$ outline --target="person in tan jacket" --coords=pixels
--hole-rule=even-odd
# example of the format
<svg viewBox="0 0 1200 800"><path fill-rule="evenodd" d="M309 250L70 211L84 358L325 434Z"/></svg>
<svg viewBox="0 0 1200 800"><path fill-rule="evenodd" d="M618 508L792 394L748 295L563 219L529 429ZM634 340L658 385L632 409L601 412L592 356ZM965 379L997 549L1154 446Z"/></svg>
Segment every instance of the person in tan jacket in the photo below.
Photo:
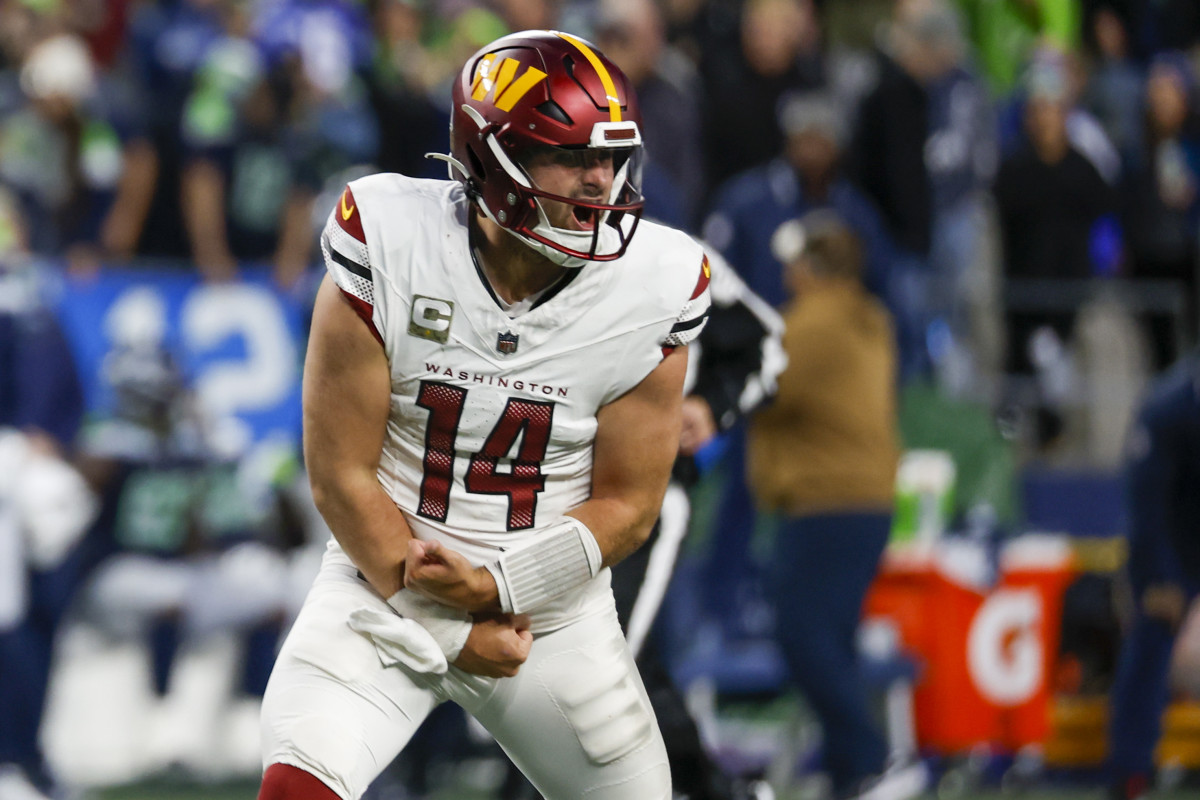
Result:
<svg viewBox="0 0 1200 800"><path fill-rule="evenodd" d="M778 397L754 418L749 437L749 472L756 500L763 510L795 515L848 511L890 512L899 450L896 421L896 350L891 317L882 304L864 289L859 277L863 260L859 240L834 212L820 209L783 228L773 238L773 247L787 258L787 282L794 298L785 309L784 347L789 365L780 377Z"/></svg>
<svg viewBox="0 0 1200 800"><path fill-rule="evenodd" d="M777 611L777 637L793 679L817 715L824 733L824 763L837 797L901 800L922 791L926 775L920 763L888 767L886 741L870 710L860 671L855 638L862 604L889 537L895 475L899 453L896 406L897 355L892 320L882 304L865 290L860 280L863 258L859 239L833 211L820 209L780 228L771 242L777 258L788 267L787 280L794 297L784 311L784 346L789 365L779 377L777 398L751 420L748 443L749 482L759 508L778 517L779 525L767 576L767 592Z"/></svg>

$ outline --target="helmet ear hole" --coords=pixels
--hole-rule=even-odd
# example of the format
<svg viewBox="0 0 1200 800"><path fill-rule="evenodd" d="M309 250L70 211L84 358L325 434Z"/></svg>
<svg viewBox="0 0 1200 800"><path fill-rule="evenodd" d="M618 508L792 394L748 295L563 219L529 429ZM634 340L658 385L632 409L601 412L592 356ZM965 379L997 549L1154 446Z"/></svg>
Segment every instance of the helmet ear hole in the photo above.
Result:
<svg viewBox="0 0 1200 800"><path fill-rule="evenodd" d="M482 161L477 154L474 148L468 146L467 153L470 170L475 179L482 183L486 178L486 170Z"/></svg>

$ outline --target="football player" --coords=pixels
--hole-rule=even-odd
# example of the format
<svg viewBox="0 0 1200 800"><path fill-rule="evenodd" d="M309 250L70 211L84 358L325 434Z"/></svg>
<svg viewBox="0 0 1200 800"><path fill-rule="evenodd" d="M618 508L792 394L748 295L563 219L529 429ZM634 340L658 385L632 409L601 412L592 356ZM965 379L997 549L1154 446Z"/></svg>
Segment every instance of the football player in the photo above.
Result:
<svg viewBox="0 0 1200 800"><path fill-rule="evenodd" d="M564 32L528 31L498 39L470 58L453 87L449 183L378 174L349 184L321 237L328 273L316 300L304 380L305 453L315 498L333 534L322 569L277 661L263 704L264 800L354 800L397 754L437 703L455 701L486 727L547 800L669 800L672 784L662 739L615 612L609 569L643 543L659 511L679 442L687 344L701 332L709 309L709 268L701 247L684 233L640 219L642 134L636 100L624 75L589 43Z"/></svg>

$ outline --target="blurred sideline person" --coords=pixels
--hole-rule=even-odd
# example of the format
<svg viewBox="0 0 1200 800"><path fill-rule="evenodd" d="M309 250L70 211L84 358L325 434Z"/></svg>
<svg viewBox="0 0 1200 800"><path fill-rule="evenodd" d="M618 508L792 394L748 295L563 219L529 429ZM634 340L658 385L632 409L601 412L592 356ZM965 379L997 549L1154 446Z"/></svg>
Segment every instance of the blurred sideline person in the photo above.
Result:
<svg viewBox="0 0 1200 800"><path fill-rule="evenodd" d="M865 251L862 281L881 297L885 297L895 249L879 213L865 194L851 183L842 166L846 134L843 115L831 94L811 91L794 96L780 108L780 123L786 135L783 149L774 160L733 176L719 191L703 232L706 240L736 266L751 290L777 309L788 299L784 268L769 246L777 229L813 209L828 208L836 211L857 234ZM721 546L713 548L705 569L709 583L720 581L726 590L706 596L709 614L719 620L724 638L735 639L748 634L761 570L749 555L756 517L745 475L744 426L738 426L731 438L725 462L726 477L716 527Z"/></svg>
<svg viewBox="0 0 1200 800"><path fill-rule="evenodd" d="M1149 791L1154 770L1154 751L1161 734L1161 718L1169 700L1169 673L1172 653L1179 630L1200 587L1200 353L1191 352L1150 385L1127 444L1126 493L1129 515L1128 581L1133 594L1132 620L1124 635L1112 689L1109 731L1109 763L1110 797L1117 800L1145 797Z"/></svg>
<svg viewBox="0 0 1200 800"><path fill-rule="evenodd" d="M765 782L726 775L706 750L696 724L659 653L652 630L672 578L691 515L689 491L704 471L700 463L712 457L704 452L716 438L774 396L776 380L785 363L780 340L784 323L777 313L749 289L725 259L710 252L712 306L709 320L699 338L692 344L683 405L683 423L679 452L659 516L646 544L613 569L613 588L618 614L665 740L675 793L692 800L758 800L772 797ZM506 800L533 796L527 782L514 780L511 774L500 796Z"/></svg>
<svg viewBox="0 0 1200 800"><path fill-rule="evenodd" d="M776 634L793 679L820 720L824 739L824 764L836 796L880 800L911 797L923 790L926 780L923 764L903 765L888 770L885 736L874 718L861 677L856 638L862 604L889 537L898 446L896 408L897 354L890 315L860 284L863 257L858 238L834 211L813 211L776 233L774 245L796 299L785 309L784 349L788 359L774 402L750 419L748 444L749 477L759 508L780 517L767 577L767 595L776 610Z"/></svg>
<svg viewBox="0 0 1200 800"><path fill-rule="evenodd" d="M28 229L16 197L0 189L0 798L42 798L55 791L57 782L46 763L39 741L56 635L83 567L78 546L95 511L95 498L69 461L83 413L83 395L77 368L64 333L46 299L46 273L30 253Z"/></svg>
<svg viewBox="0 0 1200 800"><path fill-rule="evenodd" d="M93 566L76 605L78 617L112 640L137 640L147 644L157 724L147 727L144 747L152 764L192 767L193 755L218 736L219 708L207 709L182 729L169 702L178 657L223 633L237 633L241 647L241 676L235 696L253 700L261 696L288 612L288 551L302 540L298 519L273 477L288 474L286 459L296 459L291 448L264 446L246 453L228 451L214 431L218 428L199 408L171 354L154 337L127 339L124 333L106 358L103 373L114 399L112 412L87 424L81 437L80 463L100 496L100 512L88 543Z"/></svg>
<svg viewBox="0 0 1200 800"><path fill-rule="evenodd" d="M58 450L69 451L73 446L84 414L84 398L76 363L62 326L50 306L48 295L50 270L32 252L29 227L21 197L0 186L0 424L21 429L38 429L53 439Z"/></svg>
<svg viewBox="0 0 1200 800"><path fill-rule="evenodd" d="M316 502L334 534L324 564L276 663L264 700L262 800L355 800L402 749L436 705L452 700L477 719L546 798L670 800L671 782L665 747L614 608L609 569L644 543L661 505L679 439L687 345L700 333L709 310L709 267L701 247L683 233L640 219L641 117L626 77L587 42L565 33L527 30L492 42L469 59L452 88L450 183L379 174L350 183L331 215L321 242L330 275L317 295L304 379L305 453Z"/></svg>
<svg viewBox="0 0 1200 800"><path fill-rule="evenodd" d="M79 472L65 460L51 438L37 431L23 431L0 425L0 677L0 798L48 799L59 788L39 745L56 635L80 573L77 550L96 511L96 499Z"/></svg>

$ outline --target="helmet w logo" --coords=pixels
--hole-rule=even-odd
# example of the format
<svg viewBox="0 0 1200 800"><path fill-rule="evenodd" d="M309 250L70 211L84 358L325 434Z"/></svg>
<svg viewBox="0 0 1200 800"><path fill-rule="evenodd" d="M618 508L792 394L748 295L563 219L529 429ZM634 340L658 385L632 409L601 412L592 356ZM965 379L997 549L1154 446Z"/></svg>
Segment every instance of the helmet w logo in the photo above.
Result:
<svg viewBox="0 0 1200 800"><path fill-rule="evenodd" d="M511 58L498 59L493 53L480 60L472 86L471 99L481 101L491 95L494 105L502 111L508 112L531 89L547 77L546 73L532 65L518 78L514 81L519 62Z"/></svg>

